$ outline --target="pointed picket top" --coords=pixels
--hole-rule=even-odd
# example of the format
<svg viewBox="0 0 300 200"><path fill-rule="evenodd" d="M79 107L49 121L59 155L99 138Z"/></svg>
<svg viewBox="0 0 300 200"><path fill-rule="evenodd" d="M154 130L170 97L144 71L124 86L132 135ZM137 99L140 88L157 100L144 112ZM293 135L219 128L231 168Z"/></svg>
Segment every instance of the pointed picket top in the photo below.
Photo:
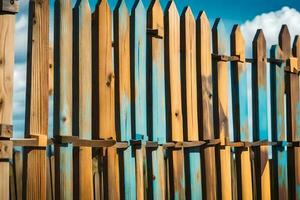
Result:
<svg viewBox="0 0 300 200"><path fill-rule="evenodd" d="M101 12L97 10L102 10L102 9L107 11L111 11L110 6L108 2L108 0L98 0L97 4L96 5L95 14L97 12ZM107 10L108 7L109 10Z"/></svg>
<svg viewBox="0 0 300 200"><path fill-rule="evenodd" d="M257 31L253 41L253 53L254 57L260 60L264 58L266 58L266 42L264 34L262 29L261 29L257 30Z"/></svg>
<svg viewBox="0 0 300 200"><path fill-rule="evenodd" d="M298 35L296 35L293 43L293 56L297 58L298 58L298 70L300 70L300 36Z"/></svg>
<svg viewBox="0 0 300 200"><path fill-rule="evenodd" d="M152 1L149 6L147 13L147 27L154 30L155 29L157 29L158 33L157 33L159 37L164 37L164 17L162 8L159 0L152 0Z"/></svg>
<svg viewBox="0 0 300 200"><path fill-rule="evenodd" d="M197 21L201 21L201 23L204 23L209 24L209 21L207 16L205 12L206 11L200 11L199 15L198 16Z"/></svg>
<svg viewBox="0 0 300 200"><path fill-rule="evenodd" d="M209 21L205 12L203 11L201 11L198 16L197 20L197 24L199 32L197 35L198 37L199 35L201 39L199 40L200 44L196 44L198 45L202 48L208 48L209 53L209 57L211 52L211 46L210 42L211 38L211 29ZM201 43L205 43L206 44L201 44ZM206 56L208 56L207 54Z"/></svg>
<svg viewBox="0 0 300 200"><path fill-rule="evenodd" d="M179 18L179 14L176 6L175 1L170 1L167 6L166 10L167 14L171 20L172 18L173 20L173 17Z"/></svg>
<svg viewBox="0 0 300 200"><path fill-rule="evenodd" d="M183 11L182 15L186 16L184 17L186 18L190 18L194 19L194 16L190 7L188 6L186 7L185 8Z"/></svg>
<svg viewBox="0 0 300 200"><path fill-rule="evenodd" d="M135 12L136 14L141 12L145 12L145 8L143 3L142 0L136 0L132 8L132 13Z"/></svg>
<svg viewBox="0 0 300 200"><path fill-rule="evenodd" d="M234 25L233 29L231 33L231 54L234 55L240 56L240 59L243 60L245 59L245 41L243 36L239 25Z"/></svg>
<svg viewBox="0 0 300 200"><path fill-rule="evenodd" d="M125 0L119 0L115 7L115 11L114 9L115 14L118 14L119 15L119 19L122 20L124 18L120 16L120 14L121 12L123 16L129 15L129 13ZM121 27L122 25L121 20L120 22L119 23Z"/></svg>
<svg viewBox="0 0 300 200"><path fill-rule="evenodd" d="M226 55L227 53L228 46L227 43L227 39L226 41L227 36L225 26L222 19L221 18L217 18L214 23L212 30L213 44L213 53L217 54L221 54Z"/></svg>
<svg viewBox="0 0 300 200"><path fill-rule="evenodd" d="M81 7L81 8L88 9L90 11L91 11L89 1L87 0L77 0L76 5L75 3L74 9Z"/></svg>
<svg viewBox="0 0 300 200"><path fill-rule="evenodd" d="M291 38L289 30L287 25L282 25L279 35L279 45L281 49L283 54L284 54L283 56L287 58L288 57L290 56L291 52Z"/></svg>

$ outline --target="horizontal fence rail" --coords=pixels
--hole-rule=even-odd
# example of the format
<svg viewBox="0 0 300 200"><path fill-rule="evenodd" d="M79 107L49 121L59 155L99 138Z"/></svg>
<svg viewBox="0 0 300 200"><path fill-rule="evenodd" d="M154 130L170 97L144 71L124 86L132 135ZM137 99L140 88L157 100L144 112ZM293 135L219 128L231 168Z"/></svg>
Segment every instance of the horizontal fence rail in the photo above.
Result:
<svg viewBox="0 0 300 200"><path fill-rule="evenodd" d="M89 0L78 0L72 9L72 0L55 0L54 29L54 45L49 45L49 1L30 0L29 7L25 132L24 138L13 138L12 109L12 84L14 56L14 27L18 4L9 6L5 0L0 0L0 84L0 199L186 199L300 199L300 175L299 171L300 155L300 99L299 95L300 49L300 37L296 36L292 46L288 27L283 24L278 39L278 45L273 45L268 52L263 30L257 30L252 45L252 58L246 58L246 45L240 26L235 24L229 36L220 17L211 26L205 12L195 13L187 6L180 14L173 0L163 10L159 0L152 0L147 8L141 0L136 0L130 11L124 0L119 0L113 9L107 0L98 1L94 12L90 9ZM54 94L53 138L48 132L48 118L49 96Z"/></svg>

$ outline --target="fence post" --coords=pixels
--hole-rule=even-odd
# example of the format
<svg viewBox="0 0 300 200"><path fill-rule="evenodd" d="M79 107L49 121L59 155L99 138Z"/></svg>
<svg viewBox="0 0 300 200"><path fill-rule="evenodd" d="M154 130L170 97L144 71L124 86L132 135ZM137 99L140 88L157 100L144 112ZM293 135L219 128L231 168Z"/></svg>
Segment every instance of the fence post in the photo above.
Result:
<svg viewBox="0 0 300 200"><path fill-rule="evenodd" d="M100 139L100 138L105 139L111 138L117 140L115 124L115 71L113 63L112 26L112 14L107 0L102 0L97 6L95 11L93 14L93 48L94 52L93 63L93 104L94 108L93 111L93 128L96 135L93 137ZM112 147L112 148L103 149L105 158L105 163L104 171L108 173L103 179L107 186L104 185L104 197L107 199L120 199L120 189L119 184L120 180L119 173L119 157L117 149ZM100 190L100 187L95 189Z"/></svg>
<svg viewBox="0 0 300 200"><path fill-rule="evenodd" d="M1 70L0 72L1 76L0 81L1 84L0 89L0 130L0 148L4 151L1 155L0 162L0 199L7 200L9 199L9 189L10 191L9 182L9 159L12 159L12 153L13 149L12 144L9 140L13 135L12 131L13 99L13 78L14 56L14 48L15 42L14 38L15 34L15 15L18 11L18 1L11 4L9 0L1 0L0 3L0 66Z"/></svg>
<svg viewBox="0 0 300 200"><path fill-rule="evenodd" d="M131 56L130 47L130 20L125 0L120 0L117 5L114 11L114 49L116 77L116 105L117 123L116 127L119 134L117 138L122 141L129 143L132 138L131 107L131 85L130 60ZM122 170L124 177L122 181L125 185L123 186L125 190L120 190L121 196L126 199L136 199L136 180L135 159L133 153L133 149L130 145L128 148L122 151L122 155L121 159L123 168Z"/></svg>
<svg viewBox="0 0 300 200"><path fill-rule="evenodd" d="M54 83L54 137L61 137L72 136L72 96L72 56L72 30L72 0L55 0L54 29L54 79L56 80ZM55 144L55 195L56 199L66 199L68 200L73 199L73 144Z"/></svg>
<svg viewBox="0 0 300 200"><path fill-rule="evenodd" d="M77 0L76 4L73 10L73 107L74 111L73 120L73 133L81 139L85 139L89 140L92 139L92 38L91 15L90 6L88 0ZM74 149L74 189L73 187L74 197L77 196L81 199L94 199L93 194L93 184L92 161L92 147L81 147L81 146Z"/></svg>
<svg viewBox="0 0 300 200"><path fill-rule="evenodd" d="M170 1L166 9L165 24L166 35L165 39L166 49L166 69L168 86L167 89L168 104L167 111L168 121L167 121L170 134L169 139L174 142L183 142L183 118L182 113L181 90L181 83L180 60L180 20L176 6L174 1ZM170 169L170 199L185 199L185 183L184 160L184 152L182 148L172 150L171 164Z"/></svg>
<svg viewBox="0 0 300 200"><path fill-rule="evenodd" d="M229 64L225 61L220 61L213 58L213 71L214 95L214 106L215 136L220 138L221 141L221 145L225 145L227 140L229 142L229 117L228 112L229 106L228 102L229 90ZM232 173L232 160L231 147L227 146L219 147L220 153L219 155L220 159L220 171L221 181L220 188L221 186L222 199L229 200L233 198ZM215 22L212 29L213 41L213 53L219 55L226 55L228 51L227 46L227 37L225 27L223 22L219 17Z"/></svg>
<svg viewBox="0 0 300 200"><path fill-rule="evenodd" d="M300 170L299 172L300 164L300 147L294 147L294 163L295 183L295 196L297 200L299 200L300 198ZM293 110L294 116L293 114L294 120L293 118L295 125L294 123L293 141L300 141L300 123L299 125L300 119L300 101L299 96L297 96L293 105L294 106ZM293 45L293 55L297 60L297 70L300 70L300 38L298 34L295 38ZM293 88L292 89L295 93L299 95L299 89L300 91L299 84L299 75L297 75L297 84L294 84Z"/></svg>

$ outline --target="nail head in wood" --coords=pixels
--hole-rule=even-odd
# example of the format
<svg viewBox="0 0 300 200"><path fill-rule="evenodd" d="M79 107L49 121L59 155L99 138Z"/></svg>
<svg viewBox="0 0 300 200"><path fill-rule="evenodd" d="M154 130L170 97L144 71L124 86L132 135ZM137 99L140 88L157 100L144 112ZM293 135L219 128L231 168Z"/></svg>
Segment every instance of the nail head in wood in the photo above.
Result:
<svg viewBox="0 0 300 200"><path fill-rule="evenodd" d="M0 12L2 12L14 14L19 12L19 4L18 0L0 0Z"/></svg>
<svg viewBox="0 0 300 200"><path fill-rule="evenodd" d="M13 135L13 126L11 125L4 124L0 124L0 138L11 138Z"/></svg>
<svg viewBox="0 0 300 200"><path fill-rule="evenodd" d="M13 151L13 145L12 141L8 140L4 140L0 141L0 159L12 159Z"/></svg>

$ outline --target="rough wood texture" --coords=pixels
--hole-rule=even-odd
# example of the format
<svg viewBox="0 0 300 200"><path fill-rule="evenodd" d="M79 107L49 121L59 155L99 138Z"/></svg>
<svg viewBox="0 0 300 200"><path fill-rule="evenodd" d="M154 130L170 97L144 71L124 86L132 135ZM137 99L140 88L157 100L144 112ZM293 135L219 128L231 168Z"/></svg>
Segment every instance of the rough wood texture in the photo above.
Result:
<svg viewBox="0 0 300 200"><path fill-rule="evenodd" d="M128 12L126 5L125 0L118 1L118 3L114 11L114 41L115 45L114 52L115 60L114 60L116 75L116 113L117 133L120 135L117 135L118 140L124 141L128 141L132 139L131 118L131 105L130 76L131 78L130 69L130 20ZM124 178L120 186L124 188L120 195L127 199L136 199L136 188L135 159L133 156L133 150L131 146L122 152L122 156L121 160L123 165L122 174L124 174Z"/></svg>
<svg viewBox="0 0 300 200"><path fill-rule="evenodd" d="M103 0L98 3L95 11L93 14L93 31L94 35L93 42L94 48L93 81L93 99L94 101L93 106L95 107L93 116L95 117L93 126L96 134L97 134L96 138L103 138L105 139L110 138L117 139L115 127L115 75L113 63L112 42L112 14L107 0ZM105 166L107 170L107 186L105 192L105 197L109 199L120 199L119 176L119 166L117 150L114 148L107 148L106 158L107 162ZM100 188L96 189L100 191Z"/></svg>
<svg viewBox="0 0 300 200"><path fill-rule="evenodd" d="M198 141L199 139L198 119L197 86L197 76L196 53L196 25L194 17L190 8L186 7L181 17L181 44L182 52L181 57L183 65L183 79L182 83L183 93L183 99L184 129L184 139L187 141ZM187 156L190 164L187 164L190 176L186 178L188 178L187 186L188 194L187 198L192 199L202 199L202 186L200 153L199 149L192 149L186 152L189 154Z"/></svg>
<svg viewBox="0 0 300 200"><path fill-rule="evenodd" d="M231 68L231 74L233 109L234 133L235 141L251 141L249 130L248 117L248 111L247 80L247 71L245 63L245 44L244 39L239 26L235 25L232 31L231 36L231 55L235 55L240 57L240 61L233 61ZM247 199L253 199L252 186L251 164L250 157L250 148L245 149L237 152L238 172L238 186L242 192L239 192L240 198Z"/></svg>
<svg viewBox="0 0 300 200"><path fill-rule="evenodd" d="M295 166L295 196L298 198L296 199L300 199L300 174L299 170L300 164L300 149L299 147L295 147L294 158L295 158L294 162ZM299 95L298 95L295 101L296 101L296 105L292 105L296 107L292 108L295 110L292 112L296 115L294 120L295 120L294 123L295 123L293 127L294 131L291 133L294 133L293 138L293 140L298 141L300 140L300 110L299 99ZM293 45L293 56L297 58L298 60L298 71L300 68L300 39L299 34L297 37L296 35ZM299 93L299 84L295 84L293 88L292 89L296 94ZM299 80L299 75L297 78L298 82Z"/></svg>
<svg viewBox="0 0 300 200"><path fill-rule="evenodd" d="M176 6L174 1L170 1L166 9L165 18L165 29L166 33L165 37L166 51L166 69L168 86L167 90L168 104L167 112L168 120L168 125L171 133L169 137L170 141L183 141L183 122L182 113L181 90L181 84L180 61L180 20ZM172 151L172 155L170 175L171 178L170 183L171 199L185 199L185 183L184 164L184 160L183 149Z"/></svg>
<svg viewBox="0 0 300 200"><path fill-rule="evenodd" d="M268 102L267 97L267 82L266 69L267 65L266 60L266 41L262 30L257 30L256 34L252 44L253 52L253 57L255 61L252 66L252 91L253 113L253 122L254 136L254 141L264 140L268 140L268 117L267 106ZM268 147L264 146L261 146L255 155L257 157L255 165L256 171L256 185L257 197L263 199L271 199L270 167L268 155Z"/></svg>
<svg viewBox="0 0 300 200"><path fill-rule="evenodd" d="M130 51L132 52L131 57L131 72L132 76L131 84L132 109L133 139L139 140L148 141L147 126L147 104L146 97L147 99L146 86L146 45L147 39L146 35L147 27L146 12L142 0L137 0L134 5L132 9L130 22L131 30L130 28L131 44L130 42L131 47ZM141 147L136 149L136 161L137 195L137 199L142 199L146 198L148 188L147 179L147 164L145 146L141 144Z"/></svg>
<svg viewBox="0 0 300 200"><path fill-rule="evenodd" d="M73 99L74 110L75 110L73 131L81 139L92 139L92 46L91 39L92 35L91 22L91 12L88 0L78 0L73 10L73 60L74 77L73 86L74 84L73 91L74 96ZM79 154L74 154L79 156L78 184L79 186L79 199L93 199L93 187L92 164L92 151L91 147L79 147Z"/></svg>
<svg viewBox="0 0 300 200"><path fill-rule="evenodd" d="M29 8L28 50L27 61L27 77L26 98L26 110L25 133L25 137L34 137L38 135L43 135L47 136L48 130L48 81L44 81L48 79L49 45L49 2L47 1L38 2L34 0L31 0ZM23 192L26 193L26 199L46 199L46 150L44 147L39 149L25 149L26 154L24 158L25 163L24 166L25 175L26 179Z"/></svg>
<svg viewBox="0 0 300 200"><path fill-rule="evenodd" d="M201 12L198 17L197 22L197 63L197 72L199 77L201 77L201 80L198 80L199 97L198 102L201 102L199 106L200 130L201 131L200 138L206 140L214 139L213 110L213 97L212 74L211 49L211 30L210 25L205 12ZM204 198L211 199L217 199L217 183L216 166L215 151L215 147L207 147L203 150L204 162L204 169L202 175L205 181L204 188Z"/></svg>
<svg viewBox="0 0 300 200"><path fill-rule="evenodd" d="M72 51L73 47L72 42L72 4L70 0L55 0L54 31L54 67L55 71L54 94L54 135L72 136L72 66ZM71 144L55 146L55 163L56 167L55 174L55 193L56 199L73 199L73 165L72 150L73 148Z"/></svg>
<svg viewBox="0 0 300 200"><path fill-rule="evenodd" d="M165 79L164 56L164 31L163 12L159 0L152 0L152 1L148 9L147 18L147 28L158 31L157 35L152 35L148 34L148 69L147 79L148 84L147 99L151 105L150 110L147 110L148 114L148 120L150 124L149 137L152 141L156 141L160 143L166 143L166 116L165 93ZM159 147L156 151L152 151L152 178L149 187L152 192L151 196L156 200L161 199L165 199L167 194L166 187L166 177L165 168L164 151L163 147ZM151 173L147 175L151 178Z"/></svg>
<svg viewBox="0 0 300 200"><path fill-rule="evenodd" d="M228 63L223 61L213 60L213 77L214 91L213 89L214 97L214 111L215 127L214 125L215 136L220 138L221 144L225 144L225 140L229 140L229 117L228 112L229 106L228 102L229 98L229 67ZM222 199L231 200L233 197L232 191L233 192L231 183L232 177L231 165L232 161L231 148L229 147L220 148L220 164L221 170L220 174L221 178L221 185ZM228 50L227 37L225 27L223 22L219 17L215 22L212 29L213 49L214 54L224 55L228 54Z"/></svg>
<svg viewBox="0 0 300 200"><path fill-rule="evenodd" d="M285 88L284 79L284 65L282 64L271 63L270 68L271 90L271 115L272 141L286 141L285 129L285 125L284 121L285 117L284 106L284 86ZM288 182L287 178L288 174L287 169L287 154L286 147L274 147L272 153L273 151L274 167L274 174L272 177L272 181L274 184L274 191L275 193L273 198L284 199L288 199ZM272 46L270 54L271 58L275 58L279 59L283 57L281 50L279 46Z"/></svg>
<svg viewBox="0 0 300 200"><path fill-rule="evenodd" d="M48 52L49 56L49 64L48 62L49 70L49 76L48 74L49 80L48 78L49 82L48 84L49 92L49 96L52 96L53 95L54 87L54 65L53 50L53 45L50 45Z"/></svg>

